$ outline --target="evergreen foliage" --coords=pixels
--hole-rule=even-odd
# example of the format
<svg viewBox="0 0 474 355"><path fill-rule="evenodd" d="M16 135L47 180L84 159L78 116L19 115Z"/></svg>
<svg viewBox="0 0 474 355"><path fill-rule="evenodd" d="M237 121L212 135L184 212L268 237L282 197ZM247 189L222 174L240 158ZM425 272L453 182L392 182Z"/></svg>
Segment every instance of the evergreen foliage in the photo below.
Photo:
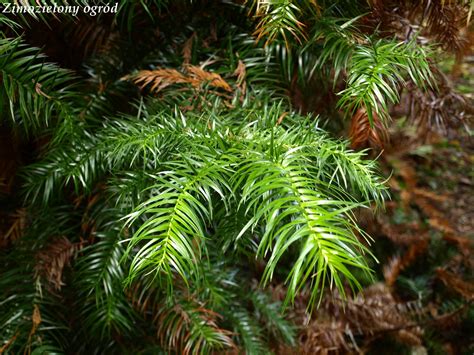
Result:
<svg viewBox="0 0 474 355"><path fill-rule="evenodd" d="M75 19L68 16L0 16L0 79L1 125L31 149L15 183L15 190L1 199L27 211L20 237L0 244L0 351L38 353L217 353L234 350L252 354L275 352L279 346L296 346L296 329L284 312L300 294L308 294L308 312L318 305L327 289L336 289L343 299L351 291L358 293L364 280L371 278L374 258L370 250L370 237L358 227L356 215L361 208L382 207L388 195L375 161L368 158L368 151L353 151L346 140L331 137L322 127L323 118L300 108L291 93L293 82L309 89L317 76L337 89L338 101L332 109L341 108L349 115L360 109L366 110L371 125L379 119L388 125L389 105L399 101L399 86L411 83L423 89L436 87L431 67L432 49L421 45L415 38L405 42L360 22L372 8L369 1L251 1L243 5L238 1L144 1L122 1L117 14ZM35 42L33 32L47 26L60 33L74 57L68 61L51 47ZM282 303L271 297L267 285L286 284L286 298Z"/></svg>

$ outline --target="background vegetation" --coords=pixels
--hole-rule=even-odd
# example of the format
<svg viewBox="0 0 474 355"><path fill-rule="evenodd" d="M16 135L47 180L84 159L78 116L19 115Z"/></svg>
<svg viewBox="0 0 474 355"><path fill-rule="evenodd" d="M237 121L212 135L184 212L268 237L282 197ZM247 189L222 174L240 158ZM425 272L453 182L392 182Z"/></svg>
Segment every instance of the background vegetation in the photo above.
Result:
<svg viewBox="0 0 474 355"><path fill-rule="evenodd" d="M472 48L474 41L471 22L473 2L461 0L406 1L402 0L327 1L323 0L187 1L144 0L120 2L118 13L92 16L1 14L0 63L0 183L0 353L186 353L310 354L319 353L473 353L472 206L473 153L469 125L472 118ZM84 6L93 2L72 1L67 3Z"/></svg>

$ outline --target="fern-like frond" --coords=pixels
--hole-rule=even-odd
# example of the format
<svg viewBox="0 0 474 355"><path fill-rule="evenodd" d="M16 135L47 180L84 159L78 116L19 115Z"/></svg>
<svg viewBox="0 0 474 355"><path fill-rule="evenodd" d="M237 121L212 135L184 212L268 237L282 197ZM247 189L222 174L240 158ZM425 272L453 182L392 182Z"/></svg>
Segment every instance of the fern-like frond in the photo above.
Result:
<svg viewBox="0 0 474 355"><path fill-rule="evenodd" d="M312 125L303 123L300 128L285 129L283 125L275 129L272 125L281 115L282 106L276 105L257 115L258 121L254 120L255 111L249 111L247 126L218 116L226 114L214 112L204 115L207 119L206 127L197 128L196 121L181 133L186 142L179 149L187 153L180 158L186 161L161 166L154 185L141 193L152 196L129 216L129 222L140 221L142 225L134 232L127 250L134 257L129 276L130 281L140 274L165 275L170 287L175 272L186 281L202 273L197 264L208 242L207 228L214 223L214 214L230 222L217 224L216 238L222 238L225 230L230 234L221 244L225 251L242 242L243 250L255 250L258 244L257 256L271 255L262 282L270 281L283 254L291 256L290 249L299 248L300 254L288 277L289 285L288 300L292 300L300 288L310 279L313 284L313 303L327 280L343 292L342 277L346 277L357 289L359 285L350 268L369 271L362 255L367 249L356 237L353 230L358 230L350 211L361 206L366 206L370 201L383 202L384 184L375 177L375 164L363 160L364 153L349 151L344 143L330 140ZM232 218L228 213L240 216L237 224L231 222ZM240 208L229 202L234 195L239 202ZM288 116L288 123L297 117Z"/></svg>
<svg viewBox="0 0 474 355"><path fill-rule="evenodd" d="M73 145L66 145L55 147L44 157L42 161L31 165L22 172L25 180L24 192L26 199L33 203L41 203L45 205L52 200L57 199L64 191L65 187L69 186L73 187L76 192L89 191L93 184L104 172L106 168L103 153L100 149L100 146L95 139L87 133Z"/></svg>
<svg viewBox="0 0 474 355"><path fill-rule="evenodd" d="M269 354L270 351L264 339L264 335L260 326L259 325L246 309L238 308L231 308L228 317L234 325L234 330L239 336L239 345L249 354Z"/></svg>
<svg viewBox="0 0 474 355"><path fill-rule="evenodd" d="M366 271L370 271L365 261L359 253L366 251L366 247L358 240L354 234L349 211L361 205L357 203L334 199L324 193L318 186L318 180L310 174L312 167L298 149L291 149L278 156L266 155L260 153L254 154L247 159L237 173L236 185L242 185L242 203L252 216L246 228L263 224L265 231L259 244L259 255L264 256L271 253L262 281L267 284L272 278L281 257L295 244L299 246L299 255L288 276L289 287L287 301L292 301L300 288L310 279L312 286L312 303L316 300L327 280L344 294L344 288L341 276L345 277L353 286L360 288L359 283L348 268L353 267Z"/></svg>
<svg viewBox="0 0 474 355"><path fill-rule="evenodd" d="M120 231L116 230L113 225L107 225L110 231L103 233L97 233L96 237L98 241L86 247L81 252L85 255L79 259L76 265L76 278L74 284L80 291L76 304L83 320L88 335L96 339L105 339L113 333L124 334L132 333L134 314L133 309L127 300L123 288L123 282L126 276L125 265L121 263L125 248L120 244L121 236Z"/></svg>
<svg viewBox="0 0 474 355"><path fill-rule="evenodd" d="M347 143L345 144L326 138L310 144L308 148L310 154L318 169L318 177L322 180L327 181L330 185L334 184L339 187L342 191L349 191L349 194L341 194L347 198L366 201L375 201L377 206L382 206L388 195L386 186L378 174L376 161L365 159L367 151L354 151L349 149Z"/></svg>
<svg viewBox="0 0 474 355"><path fill-rule="evenodd" d="M413 41L408 43L396 42L387 42L380 40L375 42L371 42L369 46L357 46L352 56L347 83L347 88L338 94L342 95L337 105L352 114L361 108L366 110L371 125L373 126L374 114L386 121L388 117L389 105L399 102L398 86L406 82L405 74L420 87L434 86L428 60L427 51Z"/></svg>
<svg viewBox="0 0 474 355"><path fill-rule="evenodd" d="M223 198L227 198L227 192L228 188L225 184L227 172L221 161L206 158L198 155L196 160L192 160L188 157L186 162L177 162L167 164L168 169L161 172L156 184L152 187L153 195L150 199L138 207L129 217L129 223L140 217L146 220L135 233L128 248L128 254L136 247L140 248L134 255L130 270L129 281L142 273L151 273L157 275L165 275L171 287L173 273L177 272L185 281L194 274L200 274L198 262L201 258L201 254L205 246L203 242L206 237L205 226L212 218L212 197L216 193Z"/></svg>
<svg viewBox="0 0 474 355"><path fill-rule="evenodd" d="M116 120L109 125L103 132L101 139L103 143L103 149L110 167L113 169L122 168L131 168L135 166L156 168L160 164L168 157L170 153L179 149L183 142L176 139L177 133L184 128L182 123L165 112L159 114L157 120L130 119Z"/></svg>
<svg viewBox="0 0 474 355"><path fill-rule="evenodd" d="M257 16L261 17L260 21L257 26L255 33L257 36L257 40L265 39L268 44L276 38L281 35L287 44L289 44L288 34L299 42L306 36L303 30L304 24L297 18L300 16L301 10L300 5L295 4L290 0L256 0L253 5Z"/></svg>
<svg viewBox="0 0 474 355"><path fill-rule="evenodd" d="M329 63L334 70L334 81L336 82L340 74L347 68L356 45L364 42L364 38L355 25L360 17L349 19L334 18L329 16L324 16L317 22L305 47L305 51L316 51L320 53L318 57L317 68L321 68ZM316 48L319 44L323 48Z"/></svg>
<svg viewBox="0 0 474 355"><path fill-rule="evenodd" d="M158 116L160 120L151 120L144 126L145 121L129 117L107 123L104 128L93 134L86 130L76 135L74 144L56 144L43 158L40 162L28 166L23 172L25 182L23 191L27 200L33 203L40 203L45 204L62 194L65 187L71 186L77 194L90 192L95 183L112 171L137 167L148 169L155 169L161 161L180 146L181 142L175 139L182 126L179 121L171 120L172 116L164 114Z"/></svg>
<svg viewBox="0 0 474 355"><path fill-rule="evenodd" d="M123 247L119 242L119 232L115 232L96 236L99 240L95 243L82 249L84 256L80 258L76 266L79 284L83 292L88 295L92 295L99 301L104 296L108 296L113 297L114 291L119 286L126 276L124 267L120 262L124 252Z"/></svg>
<svg viewBox="0 0 474 355"><path fill-rule="evenodd" d="M54 119L60 116L67 116L71 114L68 104L75 95L72 85L72 76L70 72L46 61L45 56L41 54L39 50L25 45L21 39L0 39L0 69L2 84L1 88L2 98L0 102L1 111L9 115L14 122L20 122L26 131L33 130L50 125Z"/></svg>

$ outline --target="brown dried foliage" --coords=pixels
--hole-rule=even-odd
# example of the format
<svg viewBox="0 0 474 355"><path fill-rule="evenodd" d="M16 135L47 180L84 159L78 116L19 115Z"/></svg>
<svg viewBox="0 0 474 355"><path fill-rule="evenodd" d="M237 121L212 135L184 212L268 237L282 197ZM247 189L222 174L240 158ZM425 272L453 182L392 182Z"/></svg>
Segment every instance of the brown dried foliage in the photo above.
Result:
<svg viewBox="0 0 474 355"><path fill-rule="evenodd" d="M451 234L444 234L443 239L447 242L456 245L460 253L465 257L469 257L470 255L470 251L473 250L474 244L474 240L471 238L463 236L459 236Z"/></svg>
<svg viewBox="0 0 474 355"><path fill-rule="evenodd" d="M417 324L443 334L447 329L451 332L459 332L462 328L474 295L474 284L471 276L474 269L474 262L470 252L473 245L468 236L462 235L459 224L451 210L457 204L456 197L461 190L456 189L447 193L442 193L419 186L417 167L415 164L419 162L419 158L412 159L404 152L395 153L388 161L391 168L396 168L390 183L393 190L398 192L401 201L394 200L387 204L388 214L377 218L377 223L374 229L380 234L384 235L406 251L392 258L384 265L384 276L388 287L392 287L402 271L415 261L423 257L429 246L431 232L436 232L442 235L443 240L456 246L460 252L447 263L436 269L434 275L430 275L431 270L422 270L423 274L438 280L445 285L445 289L433 289L436 295L425 308L419 308L421 314L420 321L412 323L414 327ZM402 206L410 218L416 218L411 223L394 224L389 213ZM446 302L451 292L464 298L465 302L452 311L446 312ZM456 342L449 343L454 353L458 350ZM435 250L438 246L436 242L433 246ZM433 160L429 159L429 164L433 164ZM427 259L422 262L426 263Z"/></svg>
<svg viewBox="0 0 474 355"><path fill-rule="evenodd" d="M28 339L27 347L25 353L26 354L30 354L31 352L31 348L32 338L35 334L38 328L42 321L40 310L37 304L34 304L32 318L31 316L32 323L32 327L29 334Z"/></svg>
<svg viewBox="0 0 474 355"><path fill-rule="evenodd" d="M326 298L320 308L315 312L307 326L303 328L301 333L299 353L309 354L351 353L358 352L380 336L390 335L402 343L414 346L422 344L422 331L412 319L413 316L423 312L418 304L397 302L393 297L389 289L384 284L375 284L365 290L363 294L345 302L336 297ZM355 339L363 339L362 343L358 343Z"/></svg>
<svg viewBox="0 0 474 355"><path fill-rule="evenodd" d="M113 42L118 37L118 33L116 31L112 31L110 27L105 26L103 23L99 23L96 19L88 17L83 17L76 21L73 26L66 26L66 30L69 30L65 37L80 50L82 56L87 57L96 53L108 50Z"/></svg>
<svg viewBox="0 0 474 355"><path fill-rule="evenodd" d="M401 204L406 211L411 207L418 209L425 217L430 227L442 233L444 240L457 246L462 255L466 255L471 249L473 244L468 237L460 235L455 225L450 219L445 216L449 215L443 209L444 204L449 201L449 196L445 194L441 194L427 189L418 187L418 181L415 169L407 159L403 160L393 159L389 162L396 168L396 173L403 181L405 185L403 189L395 177L391 179L390 184L393 190L398 191L401 199ZM408 246L407 253L402 256L393 257L385 267L385 277L388 284L392 285L397 276L410 263L403 259L406 257L410 260L412 254L420 255L425 247L425 244L428 239L428 230L421 226L420 222L415 221L408 223L396 225L390 222L389 218L385 216L377 216L377 225L380 231L395 244ZM393 201L387 204L389 212L397 206Z"/></svg>
<svg viewBox="0 0 474 355"><path fill-rule="evenodd" d="M170 350L177 351L181 354L199 353L203 344L199 342L193 344L190 338L192 324L198 322L203 326L214 328L213 331L219 333L220 341L230 350L235 350L236 346L231 338L232 333L229 331L218 326L218 321L221 317L219 314L207 308L193 296L189 296L185 306L178 304L171 307L164 302L162 293L157 288L145 286L142 282L135 282L132 286L127 289L127 296L134 308L143 315L146 319L150 319L155 324L158 337L162 345ZM179 285L179 281L177 287L185 289L185 285ZM221 353L233 353L232 351L224 352Z"/></svg>
<svg viewBox="0 0 474 355"><path fill-rule="evenodd" d="M42 321L41 316L41 314L39 308L37 304L35 304L34 307L32 317L32 328L30 332L30 336L34 335L35 334L38 327Z"/></svg>
<svg viewBox="0 0 474 355"><path fill-rule="evenodd" d="M182 49L183 61L184 64L189 64L191 60L192 54L192 50L194 41L196 37L196 33L194 32L189 39L186 40L184 44Z"/></svg>
<svg viewBox="0 0 474 355"><path fill-rule="evenodd" d="M425 253L427 249L429 244L429 240L427 234L426 237L420 240L418 240L410 244L407 251L401 255L392 257L384 266L383 271L384 276L387 286L393 286L395 283L401 271L402 271L412 264L419 256Z"/></svg>
<svg viewBox="0 0 474 355"><path fill-rule="evenodd" d="M0 346L0 354L3 354L14 342L18 336L19 334L19 332L15 333L1 348Z"/></svg>
<svg viewBox="0 0 474 355"><path fill-rule="evenodd" d="M141 282L135 282L126 290L126 294L132 305L132 306L146 318L147 318L151 315L157 314L158 311L161 306L161 302L162 300L158 290L154 288L148 288Z"/></svg>
<svg viewBox="0 0 474 355"><path fill-rule="evenodd" d="M437 268L436 273L437 277L449 288L455 291L468 301L474 301L474 283L465 281L457 275L442 268Z"/></svg>
<svg viewBox="0 0 474 355"><path fill-rule="evenodd" d="M373 121L371 125L366 109L360 107L352 117L349 135L351 142L351 147L355 149L365 148L369 147L376 148L383 148L386 142L388 142L388 132L381 121L375 113L373 116Z"/></svg>
<svg viewBox="0 0 474 355"><path fill-rule="evenodd" d="M421 28L421 35L418 40L423 41L430 40L443 46L444 49L456 52L464 51L466 47L466 39L464 35L464 29L468 24L468 17L470 13L470 6L466 0L463 5L459 1L439 0L423 0L419 1L397 0L370 0L373 10L367 21L382 29L390 36L395 34L402 40L411 39Z"/></svg>
<svg viewBox="0 0 474 355"><path fill-rule="evenodd" d="M455 233L455 229L450 221L445 217L445 213L439 209L441 205L448 200L448 196L437 193L423 188L417 187L417 180L416 171L412 165L406 160L392 160L392 164L397 168L397 174L401 177L405 184L405 188L401 189L399 184L397 183L393 185L400 191L400 195L403 207L407 209L412 203L420 209L428 219L430 226L444 233L453 234Z"/></svg>
<svg viewBox="0 0 474 355"><path fill-rule="evenodd" d="M63 284L62 277L64 268L69 265L72 258L78 250L82 247L82 243L72 243L65 237L60 237L53 241L48 245L36 254L36 258L35 273L36 277L41 277L46 279L49 284L53 286L55 290L59 290Z"/></svg>
<svg viewBox="0 0 474 355"><path fill-rule="evenodd" d="M222 78L219 74L206 71L200 67L196 66L188 65L186 69L190 76L199 83L198 86L205 84L231 92L232 90L231 86Z"/></svg>
<svg viewBox="0 0 474 355"><path fill-rule="evenodd" d="M2 229L0 229L0 248L8 246L15 241L19 239L23 235L26 225L26 220L27 216L26 209L20 208L13 213L5 217L6 227L4 233Z"/></svg>
<svg viewBox="0 0 474 355"><path fill-rule="evenodd" d="M199 322L203 325L213 328L214 331L218 333L222 344L229 348L235 348L235 345L231 338L232 333L227 330L223 329L218 326L217 321L220 315L213 311L196 302L196 307L190 311L186 310L179 303L171 308L163 308L156 314L155 319L157 326L157 332L161 342L165 346L171 349L179 350L179 353L186 355L192 353L200 353L203 345L201 342L195 342L190 339L190 330L191 322Z"/></svg>
<svg viewBox="0 0 474 355"><path fill-rule="evenodd" d="M327 354L332 353L350 352L356 349L355 343L349 341L347 331L344 322L328 319L318 319L318 321L311 322L300 337L299 341L301 345L301 354Z"/></svg>
<svg viewBox="0 0 474 355"><path fill-rule="evenodd" d="M216 89L223 89L224 91L231 92L232 88L219 74L206 71L200 67L191 65L187 65L183 72L173 69L142 70L135 74L124 77L123 80L130 80L136 84L141 90L148 88L150 92L155 94L172 85L187 85L195 90L199 90L204 84Z"/></svg>
<svg viewBox="0 0 474 355"><path fill-rule="evenodd" d="M417 128L421 138L426 138L431 131L448 132L449 130L465 126L473 118L474 109L464 96L455 92L448 82L444 75L438 75L438 81L437 89L430 89L422 90L418 88L413 84L408 84L406 88L407 92L406 99L404 103L406 108L406 116Z"/></svg>
<svg viewBox="0 0 474 355"><path fill-rule="evenodd" d="M157 69L153 70L143 70L132 76L128 76L124 77L125 80L129 79L133 81L142 90L151 85L149 88L150 92L156 93L164 89L169 86L176 84L194 84L194 82L189 79L184 75L178 71L174 69Z"/></svg>
<svg viewBox="0 0 474 355"><path fill-rule="evenodd" d="M378 216L376 221L378 222L376 226L382 234L395 244L400 245L404 245L409 246L413 243L421 242L427 238L427 230L421 226L418 222L413 222L401 224L392 224L387 216Z"/></svg>
<svg viewBox="0 0 474 355"><path fill-rule="evenodd" d="M428 31L428 35L432 36L437 43L441 43L445 48L454 52L460 52L465 48L466 42L465 38L462 35L462 30L466 25L470 7L461 5L458 1L434 0L426 1L419 1L418 7L421 7Z"/></svg>
<svg viewBox="0 0 474 355"><path fill-rule="evenodd" d="M247 90L246 75L246 67L243 61L239 59L238 65L236 69L232 75L237 76L236 86L241 90L242 96L242 100L244 95L245 96Z"/></svg>

